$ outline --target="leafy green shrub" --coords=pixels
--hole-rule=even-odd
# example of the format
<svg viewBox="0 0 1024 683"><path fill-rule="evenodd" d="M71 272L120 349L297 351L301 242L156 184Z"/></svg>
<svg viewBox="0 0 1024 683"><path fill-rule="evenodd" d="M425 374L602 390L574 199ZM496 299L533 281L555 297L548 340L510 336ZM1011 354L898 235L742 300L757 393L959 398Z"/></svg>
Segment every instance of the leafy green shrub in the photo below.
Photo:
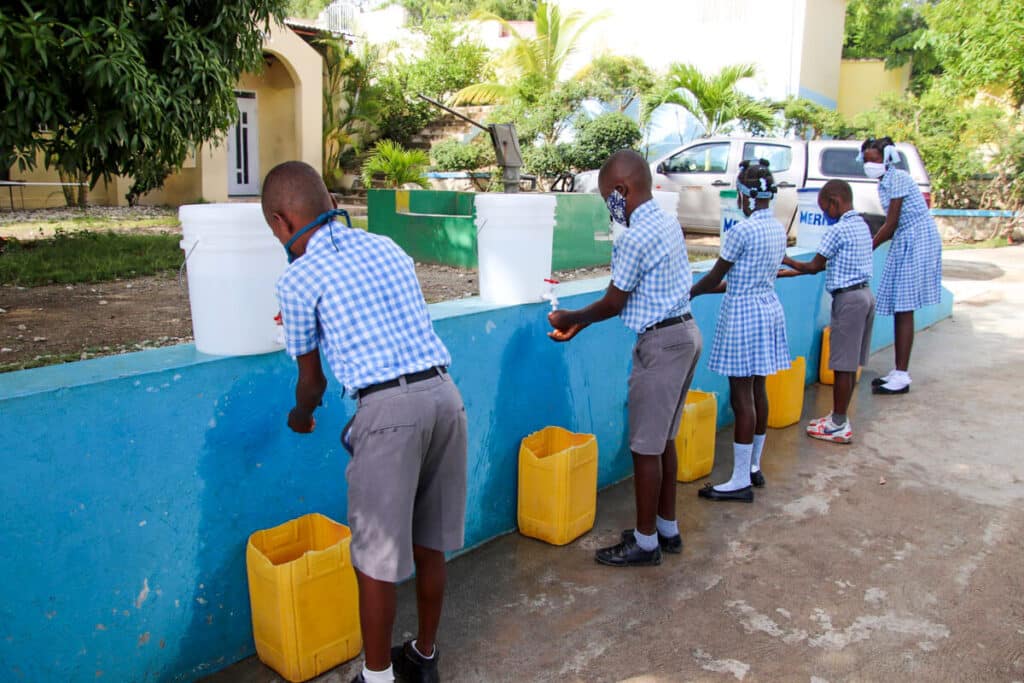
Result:
<svg viewBox="0 0 1024 683"><path fill-rule="evenodd" d="M494 153L489 141L480 136L467 143L452 139L443 141L434 145L431 150L431 155L435 169L441 171L471 171L495 164Z"/></svg>
<svg viewBox="0 0 1024 683"><path fill-rule="evenodd" d="M430 187L425 173L430 161L427 153L419 149L408 150L389 139L377 142L372 153L364 163L362 169L363 184L368 188L372 187L374 176L381 175L387 187L398 188L406 184L415 184L425 189Z"/></svg>
<svg viewBox="0 0 1024 683"><path fill-rule="evenodd" d="M613 112L601 115L580 125L570 156L571 165L581 169L598 169L612 154L622 149L636 149L642 138L642 134L638 125L633 119L621 113Z"/></svg>
<svg viewBox="0 0 1024 683"><path fill-rule="evenodd" d="M570 155L571 147L565 144L549 144L526 147L522 149L522 153L525 170L541 178L553 178L563 173L570 171L571 167Z"/></svg>

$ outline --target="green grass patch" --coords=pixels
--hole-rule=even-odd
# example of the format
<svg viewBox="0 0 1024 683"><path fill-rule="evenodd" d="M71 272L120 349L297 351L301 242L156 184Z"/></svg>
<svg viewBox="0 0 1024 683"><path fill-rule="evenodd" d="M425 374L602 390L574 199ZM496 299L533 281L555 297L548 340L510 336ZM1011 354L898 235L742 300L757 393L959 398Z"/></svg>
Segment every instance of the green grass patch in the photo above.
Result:
<svg viewBox="0 0 1024 683"><path fill-rule="evenodd" d="M54 283L63 284L96 282L147 275L173 270L179 267L183 257L179 244L180 236L171 234L129 234L109 232L82 232L60 232L50 239L26 240L12 239L6 242L4 253L0 257L0 284L12 284L22 286L35 286Z"/></svg>
<svg viewBox="0 0 1024 683"><path fill-rule="evenodd" d="M989 248L995 248L1013 246L1007 237L1004 236L973 243L968 243L943 246L947 250L963 250Z"/></svg>

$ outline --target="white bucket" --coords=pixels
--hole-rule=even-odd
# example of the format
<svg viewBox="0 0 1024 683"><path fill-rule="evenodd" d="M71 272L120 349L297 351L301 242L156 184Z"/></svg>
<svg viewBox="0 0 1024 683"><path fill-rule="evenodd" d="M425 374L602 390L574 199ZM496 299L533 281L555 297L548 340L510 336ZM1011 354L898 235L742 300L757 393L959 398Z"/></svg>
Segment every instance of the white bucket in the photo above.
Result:
<svg viewBox="0 0 1024 683"><path fill-rule="evenodd" d="M815 188L802 188L797 191L798 203L798 222L796 246L812 251L817 249L824 234L828 227L823 213L818 206L817 202L819 189Z"/></svg>
<svg viewBox="0 0 1024 683"><path fill-rule="evenodd" d="M661 209L671 217L678 218L679 192L659 191L656 190L652 193L655 200Z"/></svg>
<svg viewBox="0 0 1024 683"><path fill-rule="evenodd" d="M722 237L738 224L747 218L737 205L737 190L724 190L720 192L720 238Z"/></svg>
<svg viewBox="0 0 1024 683"><path fill-rule="evenodd" d="M279 329L274 319L279 310L274 286L287 265L287 258L281 244L272 233L263 216L260 203L226 203L181 206L178 212L184 236L180 244L185 253L195 346L199 352L215 355L248 355L278 351L284 346L278 341Z"/></svg>
<svg viewBox="0 0 1024 683"><path fill-rule="evenodd" d="M545 279L551 276L553 239L556 199L553 195L480 193L475 199L480 295L483 301L494 304L513 305L540 301L546 289Z"/></svg>

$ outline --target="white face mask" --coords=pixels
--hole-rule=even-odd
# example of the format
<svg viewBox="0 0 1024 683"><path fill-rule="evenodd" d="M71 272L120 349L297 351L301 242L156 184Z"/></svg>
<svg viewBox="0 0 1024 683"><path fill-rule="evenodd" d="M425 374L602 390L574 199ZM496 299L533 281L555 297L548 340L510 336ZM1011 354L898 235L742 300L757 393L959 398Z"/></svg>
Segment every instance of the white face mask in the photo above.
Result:
<svg viewBox="0 0 1024 683"><path fill-rule="evenodd" d="M875 179L881 178L886 173L886 167L884 163L870 162L865 162L863 165L865 175L870 178Z"/></svg>

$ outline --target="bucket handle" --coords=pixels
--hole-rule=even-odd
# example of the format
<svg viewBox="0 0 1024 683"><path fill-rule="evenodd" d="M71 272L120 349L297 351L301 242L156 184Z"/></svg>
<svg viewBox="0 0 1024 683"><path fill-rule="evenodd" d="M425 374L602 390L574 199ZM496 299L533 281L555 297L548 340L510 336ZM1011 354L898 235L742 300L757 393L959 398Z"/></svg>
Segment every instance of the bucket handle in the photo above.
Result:
<svg viewBox="0 0 1024 683"><path fill-rule="evenodd" d="M178 279L179 288L184 294L183 276L188 259L199 244L198 238L186 254L179 268Z"/></svg>
<svg viewBox="0 0 1024 683"><path fill-rule="evenodd" d="M484 218L481 222L479 226L477 227L476 234L478 238L483 230L486 226L488 219Z"/></svg>

